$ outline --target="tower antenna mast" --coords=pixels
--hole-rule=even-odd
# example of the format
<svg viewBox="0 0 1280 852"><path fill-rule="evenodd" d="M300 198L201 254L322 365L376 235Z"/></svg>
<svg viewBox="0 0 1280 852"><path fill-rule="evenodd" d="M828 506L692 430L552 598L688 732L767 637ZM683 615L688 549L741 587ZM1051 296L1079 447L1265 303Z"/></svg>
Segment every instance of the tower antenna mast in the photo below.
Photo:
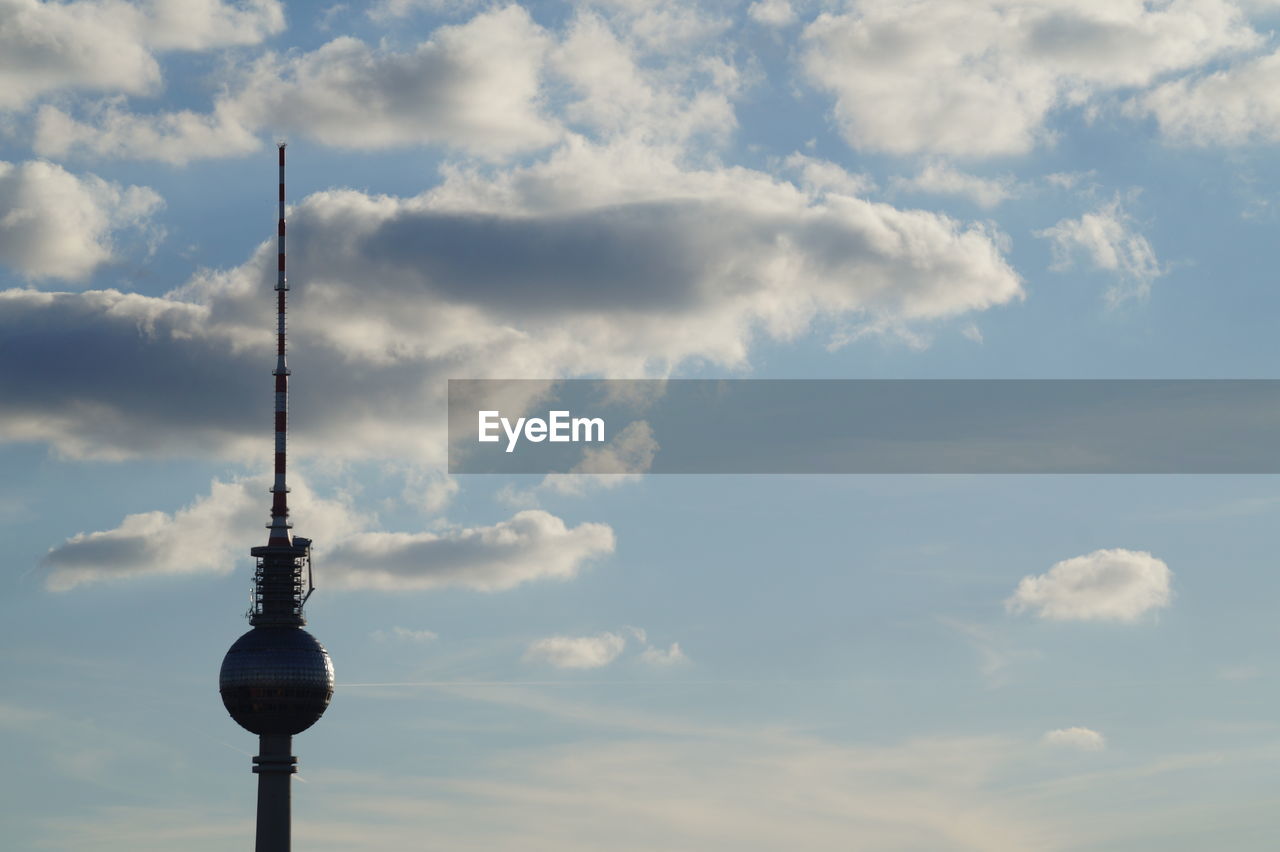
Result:
<svg viewBox="0 0 1280 852"><path fill-rule="evenodd" d="M278 144L279 176L278 213L278 270L275 288L277 299L277 356L275 370L275 442L273 496L268 546L290 546L289 530L292 526L288 519L288 488L286 482L287 452L288 380L290 373L286 359L286 318L288 285L286 266L285 142Z"/></svg>

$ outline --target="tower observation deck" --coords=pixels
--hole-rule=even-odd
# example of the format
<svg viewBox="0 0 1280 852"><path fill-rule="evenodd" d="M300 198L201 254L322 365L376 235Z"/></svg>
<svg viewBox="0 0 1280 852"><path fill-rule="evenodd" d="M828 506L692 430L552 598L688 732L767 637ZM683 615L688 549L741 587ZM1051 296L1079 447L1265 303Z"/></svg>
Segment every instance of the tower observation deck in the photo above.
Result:
<svg viewBox="0 0 1280 852"><path fill-rule="evenodd" d="M270 531L267 545L250 548L256 562L252 603L248 615L252 628L233 643L223 660L218 683L224 705L235 722L260 737L260 753L253 758L253 772L258 775L256 852L288 852L291 843L290 784L298 762L291 752L291 738L314 724L326 710L334 692L334 670L326 649L303 627L306 623L303 608L313 589L311 571L311 540L292 535L287 501L286 462L289 369L286 364L286 305L288 288L285 257L285 144L279 144L279 193L277 305L277 357L275 370L275 448Z"/></svg>

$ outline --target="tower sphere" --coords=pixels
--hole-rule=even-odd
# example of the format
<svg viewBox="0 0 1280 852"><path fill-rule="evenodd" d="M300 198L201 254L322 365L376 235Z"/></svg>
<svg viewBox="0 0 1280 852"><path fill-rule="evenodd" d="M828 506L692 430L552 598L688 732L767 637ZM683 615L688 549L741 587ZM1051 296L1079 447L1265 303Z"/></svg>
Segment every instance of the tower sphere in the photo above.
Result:
<svg viewBox="0 0 1280 852"><path fill-rule="evenodd" d="M220 670L219 687L224 706L235 721L250 732L261 735L293 735L304 731L317 721L328 707L334 690L334 669L327 651L309 632L297 627L266 627L258 626L243 634L228 650Z"/></svg>

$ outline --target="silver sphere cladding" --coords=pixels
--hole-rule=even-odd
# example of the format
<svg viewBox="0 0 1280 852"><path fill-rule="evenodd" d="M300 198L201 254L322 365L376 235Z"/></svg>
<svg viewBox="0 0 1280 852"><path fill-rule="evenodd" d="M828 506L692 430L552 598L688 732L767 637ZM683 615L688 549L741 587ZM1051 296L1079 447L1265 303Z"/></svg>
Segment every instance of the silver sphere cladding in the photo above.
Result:
<svg viewBox="0 0 1280 852"><path fill-rule="evenodd" d="M298 627L255 627L240 637L227 652L220 671L219 688L224 705L234 720L244 728L256 734L293 735L307 729L319 719L329 705L334 689L334 669L327 651L310 633Z"/></svg>

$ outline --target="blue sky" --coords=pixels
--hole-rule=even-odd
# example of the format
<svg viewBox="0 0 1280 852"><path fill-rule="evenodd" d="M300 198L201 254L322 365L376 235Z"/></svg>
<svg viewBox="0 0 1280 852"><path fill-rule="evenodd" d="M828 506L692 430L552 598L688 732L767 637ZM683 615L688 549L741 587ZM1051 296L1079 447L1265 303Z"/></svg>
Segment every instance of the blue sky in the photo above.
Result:
<svg viewBox="0 0 1280 852"><path fill-rule="evenodd" d="M1273 272L1280 130L1280 7L1266 0L640 3L627 0L519 5L413 0L350 4L0 0L0 531L3 547L0 737L11 768L0 780L6 842L19 849L244 848L252 832L254 739L228 719L215 691L219 660L245 626L251 547L266 542L276 138L289 139L292 508L296 531L316 540L317 586L309 627L334 656L338 691L323 721L296 739L295 821L299 847L322 849L1148 850L1269 849L1277 756L1273 476L656 476L581 483L447 475L444 404L447 378L1271 378L1277 353Z"/></svg>

